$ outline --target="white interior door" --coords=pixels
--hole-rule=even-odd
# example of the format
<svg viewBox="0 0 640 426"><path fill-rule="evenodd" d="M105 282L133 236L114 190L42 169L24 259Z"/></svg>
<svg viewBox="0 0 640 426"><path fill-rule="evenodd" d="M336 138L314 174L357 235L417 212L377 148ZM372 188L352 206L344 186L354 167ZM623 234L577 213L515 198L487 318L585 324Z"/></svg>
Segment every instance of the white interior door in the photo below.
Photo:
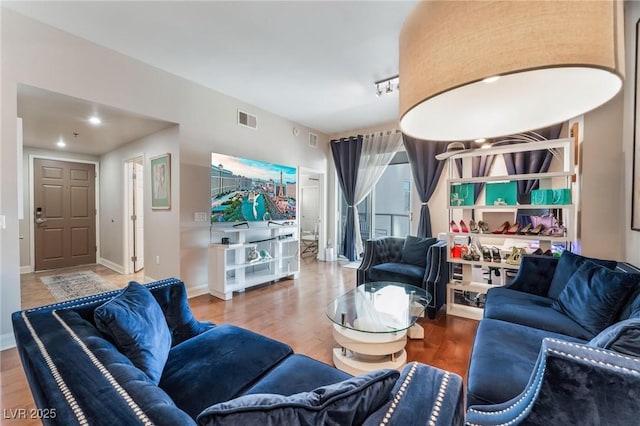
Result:
<svg viewBox="0 0 640 426"><path fill-rule="evenodd" d="M318 186L306 186L301 188L301 232L311 232L315 229L316 225L319 221L319 190Z"/></svg>
<svg viewBox="0 0 640 426"><path fill-rule="evenodd" d="M135 221L134 254L136 258L134 265L134 271L138 272L144 268L144 191L143 166L142 159L139 159L134 165L136 180L135 178L134 207L136 220Z"/></svg>

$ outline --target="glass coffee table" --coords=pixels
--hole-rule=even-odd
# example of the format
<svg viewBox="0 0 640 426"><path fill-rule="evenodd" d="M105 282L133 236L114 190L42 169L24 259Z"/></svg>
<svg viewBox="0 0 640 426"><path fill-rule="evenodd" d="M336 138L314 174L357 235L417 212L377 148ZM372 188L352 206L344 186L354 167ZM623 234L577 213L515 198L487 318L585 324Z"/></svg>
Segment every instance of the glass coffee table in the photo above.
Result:
<svg viewBox="0 0 640 426"><path fill-rule="evenodd" d="M333 335L340 348L333 348L333 364L339 369L354 375L382 368L392 368L399 369L406 364L406 353L405 349L408 333L410 338L421 338L425 335L421 326L415 322L422 316L432 297L426 290L411 285L393 282L373 282L359 286L336 299L326 307L326 314L333 323Z"/></svg>

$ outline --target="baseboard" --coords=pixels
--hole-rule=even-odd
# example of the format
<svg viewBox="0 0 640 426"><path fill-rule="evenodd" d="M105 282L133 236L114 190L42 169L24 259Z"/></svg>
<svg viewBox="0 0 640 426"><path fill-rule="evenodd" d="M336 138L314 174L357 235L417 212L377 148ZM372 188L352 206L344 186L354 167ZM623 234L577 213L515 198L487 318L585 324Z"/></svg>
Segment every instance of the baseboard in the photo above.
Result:
<svg viewBox="0 0 640 426"><path fill-rule="evenodd" d="M20 274L25 274L33 272L33 271L30 265L26 265L28 266L21 266L20 269Z"/></svg>
<svg viewBox="0 0 640 426"><path fill-rule="evenodd" d="M120 274L124 274L124 267L108 260L103 258L100 258L98 262L99 264L111 269Z"/></svg>
<svg viewBox="0 0 640 426"><path fill-rule="evenodd" d="M207 294L209 293L208 284L204 284L194 287L188 287L187 290L187 297L190 298L202 295Z"/></svg>
<svg viewBox="0 0 640 426"><path fill-rule="evenodd" d="M17 345L16 344L15 338L13 333L6 333L8 334L4 334L0 335L0 350L4 350L8 349L13 348Z"/></svg>

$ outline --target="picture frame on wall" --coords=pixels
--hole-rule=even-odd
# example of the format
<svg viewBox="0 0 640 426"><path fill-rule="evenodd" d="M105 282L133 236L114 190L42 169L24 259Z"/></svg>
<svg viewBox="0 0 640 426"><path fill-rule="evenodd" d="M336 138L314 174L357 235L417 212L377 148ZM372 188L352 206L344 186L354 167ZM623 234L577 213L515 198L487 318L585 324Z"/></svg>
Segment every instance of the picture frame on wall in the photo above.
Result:
<svg viewBox="0 0 640 426"><path fill-rule="evenodd" d="M150 158L151 166L151 209L171 209L171 153L167 153Z"/></svg>
<svg viewBox="0 0 640 426"><path fill-rule="evenodd" d="M631 230L640 231L640 140L640 120L638 117L640 110L638 103L640 101L639 86L639 63L640 59L638 52L640 37L640 20L636 23L635 46L636 51L635 58L635 69L634 78L635 90L633 110L634 118L634 135L632 157L632 174L631 197Z"/></svg>

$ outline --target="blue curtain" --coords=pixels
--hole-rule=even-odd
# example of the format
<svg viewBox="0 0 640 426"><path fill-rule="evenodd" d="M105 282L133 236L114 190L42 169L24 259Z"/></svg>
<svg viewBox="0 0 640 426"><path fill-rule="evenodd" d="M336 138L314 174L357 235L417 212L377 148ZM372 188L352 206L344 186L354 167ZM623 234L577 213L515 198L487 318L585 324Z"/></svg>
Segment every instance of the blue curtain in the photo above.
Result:
<svg viewBox="0 0 640 426"><path fill-rule="evenodd" d="M339 182L348 207L347 212L342 254L351 261L357 260L357 256L355 244L354 222L355 224L354 211L355 190L357 178L357 174L362 150L363 136L359 135L360 136L345 138L338 140L331 140L330 145Z"/></svg>
<svg viewBox="0 0 640 426"><path fill-rule="evenodd" d="M429 208L427 203L431 197L436 188L443 169L445 161L436 160L435 156L446 151L449 142L441 142L427 141L413 138L403 134L403 142L411 167L414 183L421 202L421 208L417 236L422 237L432 237L431 221Z"/></svg>

